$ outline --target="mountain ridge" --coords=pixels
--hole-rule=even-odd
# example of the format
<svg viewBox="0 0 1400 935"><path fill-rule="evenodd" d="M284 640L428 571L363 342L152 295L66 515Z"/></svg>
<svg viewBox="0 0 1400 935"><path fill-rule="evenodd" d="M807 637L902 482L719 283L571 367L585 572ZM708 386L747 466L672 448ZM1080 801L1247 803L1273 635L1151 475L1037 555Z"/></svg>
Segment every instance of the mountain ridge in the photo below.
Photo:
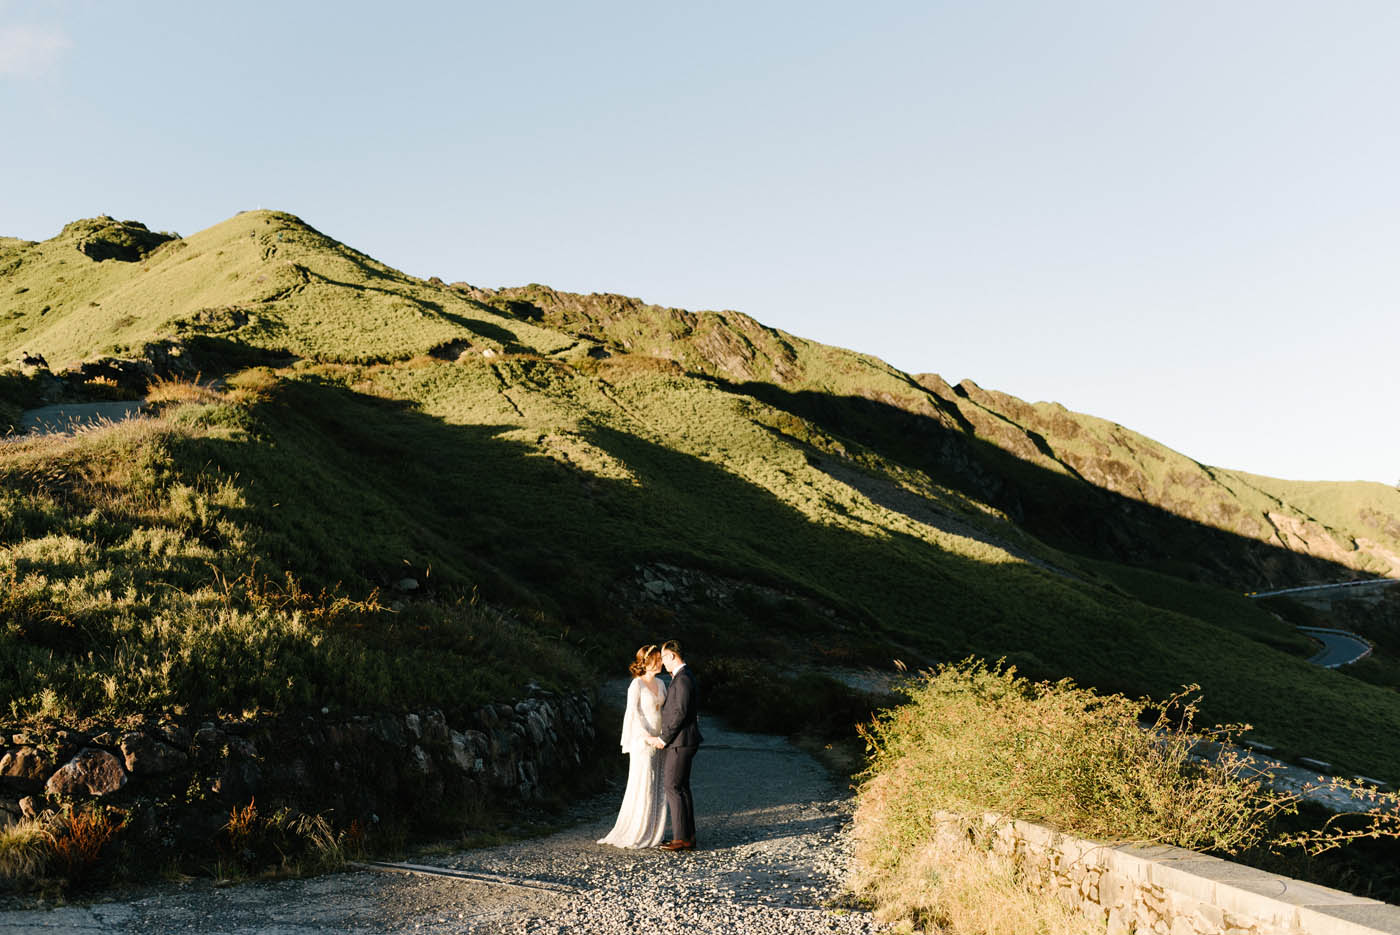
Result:
<svg viewBox="0 0 1400 935"><path fill-rule="evenodd" d="M1400 577L1400 530L1391 491L1361 482L1311 482L1335 490L1345 484L1357 505L1350 515L1320 504L1319 487L1207 466L1121 425L1048 402L1029 403L965 379L953 387L937 374L906 374L872 356L820 344L762 324L740 312L687 311L614 294L575 295L537 284L493 290L412 278L328 237L291 214L262 210L242 213L188 238L150 232L141 223L103 218L72 222L48 242L15 242L0 271L6 280L46 279L48 288L19 285L0 309L0 353L11 359L32 352L66 370L97 354L138 354L152 341L232 340L273 353L345 363L380 363L423 355L534 353L544 356L635 354L674 362L684 370L735 385L767 383L790 391L859 397L927 419L950 432L990 444L1023 462L1184 518L1302 555L1314 555L1358 573ZM1251 560L1253 577L1213 576L1216 581L1254 590L1281 584L1286 562ZM96 249L98 262L81 264L71 255ZM56 270L69 263L79 269L76 284ZM133 276L124 264L139 261L143 276ZM1310 511L1291 502L1298 497L1314 504ZM1018 513L1015 497L1003 504Z"/></svg>
<svg viewBox="0 0 1400 935"><path fill-rule="evenodd" d="M156 416L146 425L54 443L23 439L4 450L6 524L0 527L0 576L33 601L35 628L54 615L85 621L89 657L69 659L47 676L75 708L133 707L190 691L164 685L157 620L187 620L190 634L205 634L200 600L266 615L302 646L308 665L293 691L256 673L232 672L211 698L242 692L259 705L313 704L318 697L421 704L424 685L374 678L370 662L328 683L350 646L396 668L393 615L329 635L284 617L260 568L360 600L377 588L408 608L444 601L446 627L473 594L519 621L524 632L592 662L661 630L686 633L724 672L747 673L744 662L802 655L860 665L1002 655L1036 675L1161 696L1195 680L1229 719L1256 718L1262 737L1373 770L1400 769L1400 758L1369 749L1361 725L1338 730L1326 712L1365 711L1371 725L1400 725L1400 696L1307 664L1308 640L1240 595L1273 583L1397 573L1388 556L1400 549L1399 492L1262 480L1206 467L1114 423L923 374L767 327L740 312L689 312L612 294L576 295L537 285L495 290L408 277L281 212L247 212L197 234L150 244L129 223L100 219L0 258L0 355L50 361L0 374L0 405L13 414L46 395L148 394ZM1272 698L1283 683L1313 715L1281 717ZM469 643L446 643L464 673L485 662ZM112 567L107 578L70 577L87 562ZM13 633L0 648L21 658L33 648ZM42 686L26 676L20 697L40 698ZM100 361L145 362L121 371ZM109 607L101 593L129 594Z"/></svg>

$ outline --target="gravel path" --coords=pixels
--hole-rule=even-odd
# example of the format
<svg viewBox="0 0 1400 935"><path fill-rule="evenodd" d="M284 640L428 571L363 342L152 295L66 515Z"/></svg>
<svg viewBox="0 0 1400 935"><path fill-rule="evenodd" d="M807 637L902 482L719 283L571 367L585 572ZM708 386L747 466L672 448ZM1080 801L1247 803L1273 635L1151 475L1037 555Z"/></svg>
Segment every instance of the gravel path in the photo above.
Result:
<svg viewBox="0 0 1400 935"><path fill-rule="evenodd" d="M491 875L535 884L531 889L447 877L359 870L307 879L217 888L206 882L160 887L132 900L61 909L0 913L0 935L18 932L132 933L207 932L307 935L332 932L537 933L758 933L865 933L881 930L867 913L822 908L838 895L849 848L850 791L831 779L819 764L780 738L730 731L706 718L706 741L695 761L693 778L700 849L694 852L624 851L593 843L610 829L622 794L620 789L575 806L576 825L551 837L420 859L416 863L468 873Z"/></svg>

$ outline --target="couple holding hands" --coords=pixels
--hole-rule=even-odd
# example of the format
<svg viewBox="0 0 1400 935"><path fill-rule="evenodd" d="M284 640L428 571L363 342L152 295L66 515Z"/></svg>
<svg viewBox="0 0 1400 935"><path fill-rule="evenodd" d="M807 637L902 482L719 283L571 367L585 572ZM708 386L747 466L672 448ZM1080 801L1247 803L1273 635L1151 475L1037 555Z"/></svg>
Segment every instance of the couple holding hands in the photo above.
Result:
<svg viewBox="0 0 1400 935"><path fill-rule="evenodd" d="M690 781L691 765L702 739L698 725L698 696L694 677L685 664L679 644L673 640L658 646L641 646L629 670L633 677L629 686L621 736L621 749L630 756L628 780L618 817L611 832L597 842L624 848L660 847L673 852L695 848L695 826ZM669 841L662 843L669 812L672 835ZM669 688L657 676L663 668L671 677Z"/></svg>

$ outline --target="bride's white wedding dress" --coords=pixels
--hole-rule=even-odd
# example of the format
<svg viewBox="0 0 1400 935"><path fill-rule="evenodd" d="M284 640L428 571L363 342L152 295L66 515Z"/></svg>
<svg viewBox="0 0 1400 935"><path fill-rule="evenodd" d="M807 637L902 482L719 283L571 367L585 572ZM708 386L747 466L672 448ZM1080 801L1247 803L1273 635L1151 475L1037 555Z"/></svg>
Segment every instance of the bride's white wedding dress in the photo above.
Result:
<svg viewBox="0 0 1400 935"><path fill-rule="evenodd" d="M646 743L646 738L659 736L661 724L661 709L666 693L665 685L658 679L652 679L652 689L640 678L634 678L629 686L621 737L621 747L630 757L628 781L617 820L611 832L597 843L626 848L654 847L662 842L667 813L662 786L661 752Z"/></svg>

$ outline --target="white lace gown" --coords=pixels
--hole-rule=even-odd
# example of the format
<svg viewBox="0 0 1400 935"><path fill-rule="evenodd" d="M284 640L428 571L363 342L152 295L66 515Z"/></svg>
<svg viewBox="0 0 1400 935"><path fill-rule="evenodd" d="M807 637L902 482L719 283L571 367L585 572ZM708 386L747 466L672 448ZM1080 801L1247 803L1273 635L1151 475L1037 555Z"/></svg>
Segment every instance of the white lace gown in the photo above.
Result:
<svg viewBox="0 0 1400 935"><path fill-rule="evenodd" d="M662 842L667 813L663 790L660 751L646 743L646 738L659 736L661 724L661 708L667 689L659 679L653 679L651 689L638 677L630 682L621 735L621 748L630 758L628 781L617 820L611 832L597 842L624 848L654 847Z"/></svg>

